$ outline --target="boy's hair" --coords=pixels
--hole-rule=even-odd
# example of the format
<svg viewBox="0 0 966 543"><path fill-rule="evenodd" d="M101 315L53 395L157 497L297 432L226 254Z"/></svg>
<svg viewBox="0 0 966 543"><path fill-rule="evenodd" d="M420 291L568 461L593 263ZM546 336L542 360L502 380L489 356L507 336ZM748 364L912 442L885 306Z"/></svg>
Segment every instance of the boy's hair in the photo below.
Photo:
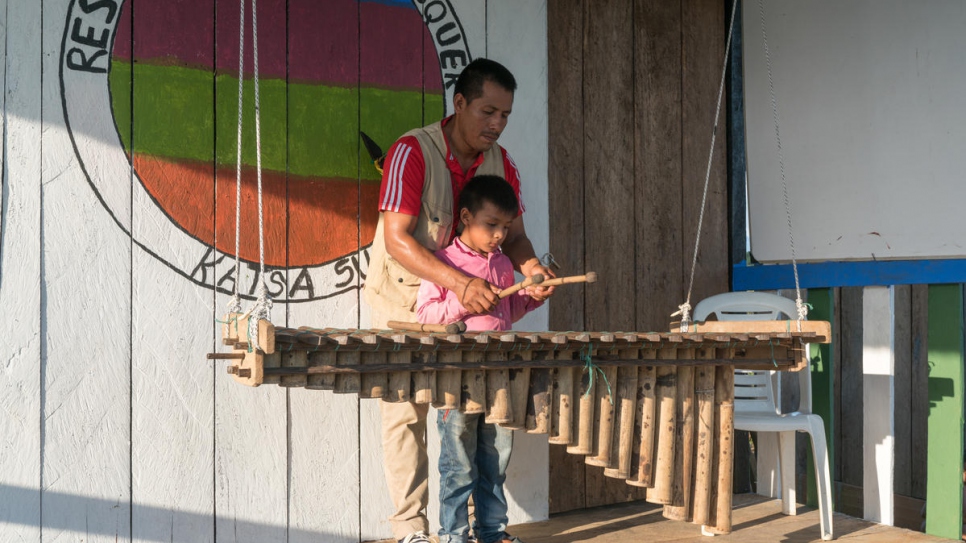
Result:
<svg viewBox="0 0 966 543"><path fill-rule="evenodd" d="M482 96L484 82L489 80L513 94L518 86L511 72L503 65L495 61L484 58L478 58L470 63L460 74L454 88L454 94L462 94L468 103Z"/></svg>
<svg viewBox="0 0 966 543"><path fill-rule="evenodd" d="M459 210L466 208L473 214L477 213L483 206L485 202L489 202L502 211L515 218L520 207L518 199L512 186L504 178L494 175L479 175L472 178L461 191L459 199Z"/></svg>

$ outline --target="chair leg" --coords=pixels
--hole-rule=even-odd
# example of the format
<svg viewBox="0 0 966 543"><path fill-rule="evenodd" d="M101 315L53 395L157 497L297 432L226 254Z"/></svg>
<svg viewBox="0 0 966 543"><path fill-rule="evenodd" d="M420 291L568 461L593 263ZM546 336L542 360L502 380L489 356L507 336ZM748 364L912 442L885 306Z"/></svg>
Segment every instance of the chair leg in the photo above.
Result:
<svg viewBox="0 0 966 543"><path fill-rule="evenodd" d="M779 442L779 462L781 477L780 485L781 489L782 509L782 513L786 515L795 515L797 510L795 470L796 465L795 444L795 431L778 432Z"/></svg>
<svg viewBox="0 0 966 543"><path fill-rule="evenodd" d="M816 475L822 540L833 540L831 480L829 461L823 423L819 417L813 416L819 420L810 419L810 436Z"/></svg>
<svg viewBox="0 0 966 543"><path fill-rule="evenodd" d="M779 449L778 434L774 432L768 432L758 431L757 436L756 447L757 465L756 469L757 481L757 494L774 498L781 498L781 492L778 467L779 463Z"/></svg>

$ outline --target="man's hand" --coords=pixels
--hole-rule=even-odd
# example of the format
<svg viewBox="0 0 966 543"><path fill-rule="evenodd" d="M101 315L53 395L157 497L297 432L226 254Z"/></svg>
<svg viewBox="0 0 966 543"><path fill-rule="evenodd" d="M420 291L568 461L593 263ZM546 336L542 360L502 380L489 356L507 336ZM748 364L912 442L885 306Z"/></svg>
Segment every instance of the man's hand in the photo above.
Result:
<svg viewBox="0 0 966 543"><path fill-rule="evenodd" d="M471 314L484 314L493 310L499 301L498 294L500 290L481 278L475 277L466 277L467 281L463 287L460 296L460 302Z"/></svg>
<svg viewBox="0 0 966 543"><path fill-rule="evenodd" d="M548 267L542 265L537 257L533 257L521 265L521 273L527 277L531 277L536 274L541 274L547 279L556 277L555 273ZM542 287L538 285L533 285L526 289L527 293L533 298L538 301L544 301L554 294L555 287Z"/></svg>

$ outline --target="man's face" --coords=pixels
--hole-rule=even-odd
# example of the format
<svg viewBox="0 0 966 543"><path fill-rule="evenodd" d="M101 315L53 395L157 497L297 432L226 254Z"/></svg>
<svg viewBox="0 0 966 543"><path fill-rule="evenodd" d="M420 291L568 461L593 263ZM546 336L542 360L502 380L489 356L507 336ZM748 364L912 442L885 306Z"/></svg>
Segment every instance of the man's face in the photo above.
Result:
<svg viewBox="0 0 966 543"><path fill-rule="evenodd" d="M454 98L455 126L463 140L474 150L478 152L484 152L490 149L497 140L506 126L508 118L512 109L513 93L491 81L483 81L483 95L468 103L463 95L457 94Z"/></svg>

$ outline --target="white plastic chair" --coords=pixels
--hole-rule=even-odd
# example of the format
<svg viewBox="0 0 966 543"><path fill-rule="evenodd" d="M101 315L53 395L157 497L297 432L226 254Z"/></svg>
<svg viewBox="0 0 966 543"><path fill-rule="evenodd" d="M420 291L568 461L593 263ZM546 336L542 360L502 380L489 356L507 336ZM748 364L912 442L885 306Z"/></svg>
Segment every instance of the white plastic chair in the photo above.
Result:
<svg viewBox="0 0 966 543"><path fill-rule="evenodd" d="M811 440L818 490L822 540L833 539L830 473L824 425L821 417L811 413L811 379L808 369L797 372L801 397L799 410L793 413L781 414L780 401L776 392L777 372L736 370L735 381L734 428L738 430L776 433L778 437L779 484L783 514L796 515L795 478L795 432L807 432ZM694 321L704 321L713 313L721 321L745 321L795 318L797 314L795 301L777 295L758 292L733 292L712 296L699 302L694 309Z"/></svg>

